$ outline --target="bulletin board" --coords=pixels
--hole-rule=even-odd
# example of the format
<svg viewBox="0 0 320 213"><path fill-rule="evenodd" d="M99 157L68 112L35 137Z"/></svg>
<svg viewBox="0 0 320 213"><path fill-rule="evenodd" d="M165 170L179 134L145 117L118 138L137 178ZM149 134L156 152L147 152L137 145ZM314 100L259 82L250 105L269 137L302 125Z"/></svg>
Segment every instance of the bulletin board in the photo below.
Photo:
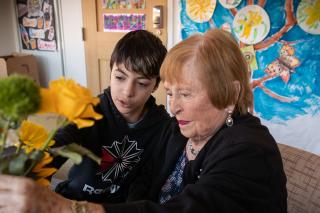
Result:
<svg viewBox="0 0 320 213"><path fill-rule="evenodd" d="M211 28L221 28L232 33L239 43L250 66L251 84L254 96L253 113L261 119L278 142L298 147L315 153L320 154L320 52L319 48L320 40L320 0L242 0L227 1L223 0L205 0L201 1L191 0L180 0L180 20L181 24L180 35L183 40L195 33L202 33Z"/></svg>
<svg viewBox="0 0 320 213"><path fill-rule="evenodd" d="M57 49L56 33L54 11L55 9L53 0L16 0L17 5L18 23L20 31L21 44L23 49L31 50L52 51L56 51Z"/></svg>

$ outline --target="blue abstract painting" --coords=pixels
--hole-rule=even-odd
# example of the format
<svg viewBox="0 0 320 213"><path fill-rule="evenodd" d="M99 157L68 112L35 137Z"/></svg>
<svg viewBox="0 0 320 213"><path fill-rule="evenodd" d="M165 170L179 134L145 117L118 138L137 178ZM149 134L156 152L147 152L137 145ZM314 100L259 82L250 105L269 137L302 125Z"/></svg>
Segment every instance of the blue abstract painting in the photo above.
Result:
<svg viewBox="0 0 320 213"><path fill-rule="evenodd" d="M252 71L251 78L251 83L253 88L254 100L254 114L261 118L262 122L267 125L278 142L295 146L319 154L320 152L320 45L320 35L310 34L301 29L296 21L296 12L300 1L296 0L243 1L234 9L226 9L217 0L214 12L210 20L202 23L194 22L188 15L186 8L186 0L180 0L180 19L181 27L180 34L182 39L186 39L191 35L195 33L202 33L211 28L220 28L227 23L231 28L233 35L235 35L232 25L236 13L250 2L254 4L259 4L268 13L270 20L270 30L266 38L255 46L258 69ZM299 62L291 67L286 64L287 73L282 73L278 75L271 75L271 70L274 66L281 66L281 58L285 52L288 57ZM288 7L291 8L291 13L288 12ZM292 51L289 55L287 51Z"/></svg>

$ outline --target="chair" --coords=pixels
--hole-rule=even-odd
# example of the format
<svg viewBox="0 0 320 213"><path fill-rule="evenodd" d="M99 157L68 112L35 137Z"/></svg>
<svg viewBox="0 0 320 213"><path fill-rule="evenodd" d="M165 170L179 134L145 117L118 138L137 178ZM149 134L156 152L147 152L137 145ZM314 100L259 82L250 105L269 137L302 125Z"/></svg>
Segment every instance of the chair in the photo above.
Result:
<svg viewBox="0 0 320 213"><path fill-rule="evenodd" d="M287 177L288 205L288 213L320 213L320 156L303 150L286 145L282 144L278 144L282 157L285 172Z"/></svg>
<svg viewBox="0 0 320 213"><path fill-rule="evenodd" d="M1 58L0 59L0 79L8 76L6 63L5 59Z"/></svg>

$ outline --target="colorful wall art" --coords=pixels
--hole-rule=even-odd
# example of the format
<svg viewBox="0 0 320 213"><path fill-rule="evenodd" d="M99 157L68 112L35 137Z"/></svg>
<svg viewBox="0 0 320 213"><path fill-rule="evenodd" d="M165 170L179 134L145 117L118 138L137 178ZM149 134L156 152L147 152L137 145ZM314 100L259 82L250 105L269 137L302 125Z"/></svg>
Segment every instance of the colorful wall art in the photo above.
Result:
<svg viewBox="0 0 320 213"><path fill-rule="evenodd" d="M320 0L260 0L254 1L250 0L236 1L226 1L205 0L201 1L191 0L180 0L180 6L181 38L184 39L197 32L201 33L211 28L222 28L230 31L238 41L244 52L247 60L250 64L251 84L254 96L253 113L261 118L262 122L267 125L278 142L287 144L320 154L320 52L319 48L320 40ZM191 16L189 11L193 11Z"/></svg>
<svg viewBox="0 0 320 213"><path fill-rule="evenodd" d="M125 32L137 30L146 29L145 22L145 18L146 20L145 14L117 14L105 13L103 18L104 22L104 32Z"/></svg>
<svg viewBox="0 0 320 213"><path fill-rule="evenodd" d="M34 50L56 51L57 47L55 27L54 8L53 0L17 0L18 24L19 24L21 41L23 49Z"/></svg>

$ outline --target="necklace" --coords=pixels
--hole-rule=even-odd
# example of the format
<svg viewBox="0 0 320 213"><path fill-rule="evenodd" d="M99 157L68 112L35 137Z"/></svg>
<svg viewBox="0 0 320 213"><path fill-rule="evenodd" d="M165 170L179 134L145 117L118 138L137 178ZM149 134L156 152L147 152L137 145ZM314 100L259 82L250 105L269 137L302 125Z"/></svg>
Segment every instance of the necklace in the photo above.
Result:
<svg viewBox="0 0 320 213"><path fill-rule="evenodd" d="M191 154L196 157L198 154L200 150L198 150L194 148L193 147L191 140L189 139L187 143L187 147Z"/></svg>

